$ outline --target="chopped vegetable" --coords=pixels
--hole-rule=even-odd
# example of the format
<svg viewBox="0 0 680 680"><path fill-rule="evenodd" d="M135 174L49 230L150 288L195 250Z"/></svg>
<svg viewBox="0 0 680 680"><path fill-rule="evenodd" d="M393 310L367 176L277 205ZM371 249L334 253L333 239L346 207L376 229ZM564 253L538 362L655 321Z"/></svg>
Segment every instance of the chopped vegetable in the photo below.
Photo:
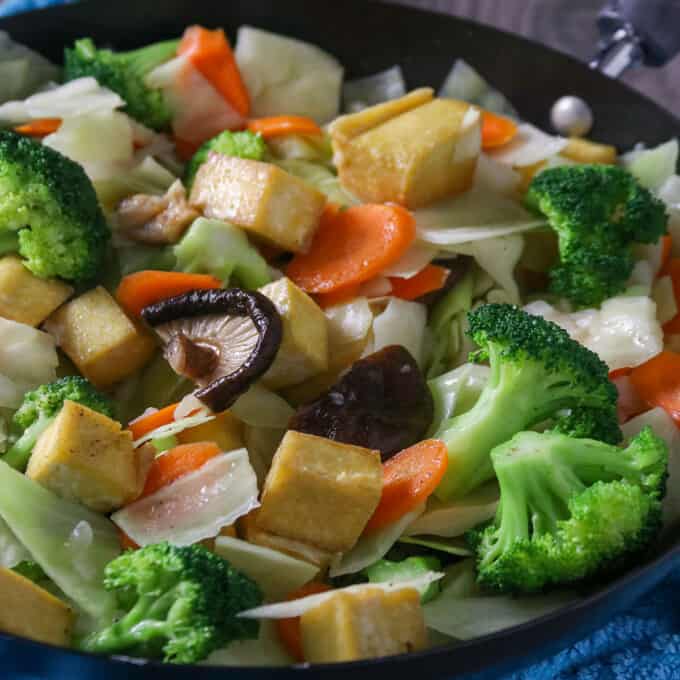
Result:
<svg viewBox="0 0 680 680"><path fill-rule="evenodd" d="M367 107L390 100L398 99L406 95L407 91L403 74L399 64L390 68L372 75L361 77L344 83L342 95L344 111L351 113L359 111Z"/></svg>
<svg viewBox="0 0 680 680"><path fill-rule="evenodd" d="M42 138L55 132L60 128L62 121L60 118L40 118L18 126L14 127L14 131L22 135L33 137Z"/></svg>
<svg viewBox="0 0 680 680"><path fill-rule="evenodd" d="M400 258L415 239L415 223L410 213L397 205L360 205L341 211L330 205L323 214L309 251L295 256L286 271L287 275L304 290L314 293L328 293L350 285L367 281Z"/></svg>
<svg viewBox="0 0 680 680"><path fill-rule="evenodd" d="M179 404L175 403L158 410L154 410L148 414L144 414L130 423L129 428L132 433L134 440L138 440L144 436L160 427L174 422L175 410Z"/></svg>
<svg viewBox="0 0 680 680"><path fill-rule="evenodd" d="M104 578L104 587L115 595L124 615L113 624L86 637L78 646L85 651L108 654L121 653L157 657L173 663L194 663L205 658L214 650L235 640L254 638L258 636L258 624L235 617L239 611L261 602L262 596L256 584L229 565L227 561L199 545L180 548L162 543L125 553L107 565Z"/></svg>
<svg viewBox="0 0 680 680"><path fill-rule="evenodd" d="M398 562L382 559L363 570L370 583L408 581L420 575L428 573L441 571L441 563L439 559L433 556L413 556ZM419 592L422 605L436 598L440 591L440 582L436 581L429 584Z"/></svg>
<svg viewBox="0 0 680 680"><path fill-rule="evenodd" d="M482 111L481 129L482 143L482 148L486 150L502 146L509 143L513 139L517 133L517 125L510 119L493 113L489 111Z"/></svg>
<svg viewBox="0 0 680 680"><path fill-rule="evenodd" d="M529 123L523 123L518 126L515 135L511 142L494 150L490 150L490 156L497 161L518 168L529 168L554 157L568 145L568 140L561 137L555 137L547 134Z"/></svg>
<svg viewBox="0 0 680 680"><path fill-rule="evenodd" d="M424 304L417 302L407 301L391 296L387 305L383 311L375 316L373 323L373 341L370 346L371 353L379 352L387 347L399 345L409 352L416 360L419 366L423 365L425 338L425 330L427 319L427 310Z"/></svg>
<svg viewBox="0 0 680 680"><path fill-rule="evenodd" d="M382 495L378 506L366 526L366 532L373 532L399 519L412 511L433 493L445 475L449 462L447 449L444 443L438 440L430 439L421 442L399 452L384 463L384 478Z"/></svg>
<svg viewBox="0 0 680 680"><path fill-rule="evenodd" d="M197 25L188 27L185 31L177 49L177 54L187 56L191 62L241 116L247 116L250 109L250 98L229 43L223 29L209 30Z"/></svg>
<svg viewBox="0 0 680 680"><path fill-rule="evenodd" d="M663 351L645 363L633 369L630 374L630 380L632 385L642 399L651 407L659 406L665 410L676 422L680 422L680 355L669 351Z"/></svg>
<svg viewBox="0 0 680 680"><path fill-rule="evenodd" d="M428 265L410 278L389 277L392 285L392 294L397 297L406 300L414 300L426 294L443 288L449 276L449 270L447 268L436 265Z"/></svg>
<svg viewBox="0 0 680 680"><path fill-rule="evenodd" d="M147 270L127 275L122 280L116 292L116 298L128 313L136 317L141 316L142 310L149 305L195 290L221 289L222 281L210 275L178 272L170 272Z"/></svg>
<svg viewBox="0 0 680 680"><path fill-rule="evenodd" d="M652 190L658 190L669 178L675 174L678 162L679 148L678 139L672 139L667 142L651 149L634 150L620 158L625 168L645 187Z"/></svg>
<svg viewBox="0 0 680 680"><path fill-rule="evenodd" d="M304 116L297 116L287 115L253 119L249 120L247 126L248 130L254 133L259 133L265 139L291 134L310 135L322 135L323 131L312 119Z"/></svg>

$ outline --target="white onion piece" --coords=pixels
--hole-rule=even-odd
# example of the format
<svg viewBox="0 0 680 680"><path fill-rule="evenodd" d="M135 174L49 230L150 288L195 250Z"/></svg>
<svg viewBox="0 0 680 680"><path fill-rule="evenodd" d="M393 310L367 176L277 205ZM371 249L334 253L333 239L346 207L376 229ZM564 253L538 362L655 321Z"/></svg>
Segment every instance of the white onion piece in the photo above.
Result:
<svg viewBox="0 0 680 680"><path fill-rule="evenodd" d="M343 86L343 107L345 111L352 113L377 104L402 97L406 94L406 86L403 74L399 64L390 68L372 75L345 82Z"/></svg>
<svg viewBox="0 0 680 680"><path fill-rule="evenodd" d="M520 174L511 167L505 164L501 163L482 152L478 158L474 178L473 185L487 192L511 197L515 195L521 180Z"/></svg>
<svg viewBox="0 0 680 680"><path fill-rule="evenodd" d="M349 302L332 306L325 309L324 313L327 319L329 346L329 355L333 356L345 346L351 345L364 339L370 330L373 320L373 316L366 297L359 297Z"/></svg>
<svg viewBox="0 0 680 680"><path fill-rule="evenodd" d="M676 172L679 150L678 140L674 138L651 149L635 150L624 155L619 159L623 166L645 187L654 190L660 189Z"/></svg>
<svg viewBox="0 0 680 680"><path fill-rule="evenodd" d="M560 153L569 142L566 138L549 135L531 124L525 123L519 126L516 137L509 143L497 149L488 151L489 156L499 162L516 167L524 167L536 164Z"/></svg>
<svg viewBox="0 0 680 680"><path fill-rule="evenodd" d="M672 280L670 276L662 276L655 281L652 288L652 298L656 304L657 312L657 318L662 325L674 318L678 313L678 307L676 299Z"/></svg>
<svg viewBox="0 0 680 680"><path fill-rule="evenodd" d="M375 352L390 345L401 345L409 351L419 365L422 365L426 321L427 323L427 307L423 304L391 297L383 312L375 317L373 324L373 331L374 337L371 352Z"/></svg>
<svg viewBox="0 0 680 680"><path fill-rule="evenodd" d="M298 617L322 604L339 593L358 594L367 590L379 589L388 592L405 589L422 590L430 584L442 578L445 574L438 572L428 572L418 577L406 581L394 582L381 582L355 585L337 589L285 602L262 606L241 612L237 617L253 619L280 619Z"/></svg>
<svg viewBox="0 0 680 680"><path fill-rule="evenodd" d="M417 242L412 245L400 259L389 267L382 271L382 275L386 277L398 277L407 279L413 277L431 262L437 256L438 248L421 242Z"/></svg>
<svg viewBox="0 0 680 680"><path fill-rule="evenodd" d="M174 482L114 513L111 518L134 542L141 546L167 541L176 546L190 545L204 539L216 536L221 528L232 523L258 506L258 491L255 473L250 464L246 448L221 454L211 459L194 472L185 475Z"/></svg>

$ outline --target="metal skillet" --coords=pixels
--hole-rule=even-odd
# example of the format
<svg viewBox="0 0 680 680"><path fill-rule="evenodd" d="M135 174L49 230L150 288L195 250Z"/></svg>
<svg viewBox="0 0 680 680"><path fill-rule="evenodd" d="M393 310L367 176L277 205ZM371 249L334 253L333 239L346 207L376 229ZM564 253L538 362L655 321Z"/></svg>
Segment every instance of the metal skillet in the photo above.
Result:
<svg viewBox="0 0 680 680"><path fill-rule="evenodd" d="M316 0L233 0L224 3L213 0L117 0L113 2L92 2L49 9L0 21L0 29L59 62L63 46L82 36L92 36L96 42L127 49L179 34L191 23L225 27L232 36L240 24L251 24L319 44L340 58L350 77L370 74L400 63L410 87L441 84L456 57L462 57L482 73L515 104L523 118L549 130L551 105L564 94L577 95L589 103L594 115L593 138L626 149L641 140L652 146L680 133L680 121L652 101L570 57L506 33L460 19L362 0L323 2ZM635 569L568 606L531 622L455 645L445 646L405 656L330 666L275 668L213 668L198 666L171 666L119 657L96 657L0 634L0 678L63 680L220 680L230 676L245 680L284 680L354 678L459 678L478 674L485 679L547 656L586 634L629 605L680 564L680 527L669 531ZM606 66L621 51L628 60L641 54L613 37L620 26L608 23L610 42L601 59Z"/></svg>

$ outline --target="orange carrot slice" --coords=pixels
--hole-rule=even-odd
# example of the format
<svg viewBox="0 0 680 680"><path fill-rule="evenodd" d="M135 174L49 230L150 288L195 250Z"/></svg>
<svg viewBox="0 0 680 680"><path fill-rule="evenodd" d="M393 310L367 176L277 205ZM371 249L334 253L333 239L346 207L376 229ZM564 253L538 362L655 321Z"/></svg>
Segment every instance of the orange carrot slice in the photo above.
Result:
<svg viewBox="0 0 680 680"><path fill-rule="evenodd" d="M680 258L669 258L662 270L662 275L667 275L671 277L674 295L676 302L680 307ZM680 312L675 317L668 321L663 325L663 329L666 334L676 334L680 333Z"/></svg>
<svg viewBox="0 0 680 680"><path fill-rule="evenodd" d="M481 131L482 145L482 149L490 149L502 146L510 142L517 135L517 125L511 120L503 116L487 111L482 111Z"/></svg>
<svg viewBox="0 0 680 680"><path fill-rule="evenodd" d="M384 479L381 500L365 528L365 533L371 533L399 519L427 500L437 487L445 474L448 464L448 453L445 444L441 440L429 439L420 442L398 453L383 464Z"/></svg>
<svg viewBox="0 0 680 680"><path fill-rule="evenodd" d="M324 212L309 251L295 256L287 268L287 276L308 293L329 293L367 281L398 260L413 242L416 235L415 220L409 211L399 205L365 204L340 210L334 205L329 205Z"/></svg>
<svg viewBox="0 0 680 680"><path fill-rule="evenodd" d="M210 30L197 25L186 28L178 49L178 54L187 56L193 65L215 88L230 105L242 116L247 116L250 108L250 101L248 92L242 77L230 45L222 29Z"/></svg>
<svg viewBox="0 0 680 680"><path fill-rule="evenodd" d="M392 287L392 295L405 300L414 300L430 292L441 289L445 284L449 275L450 270L444 267L430 264L425 267L419 272L411 278L389 277Z"/></svg>
<svg viewBox="0 0 680 680"><path fill-rule="evenodd" d="M287 115L281 116L267 117L249 120L247 124L247 129L255 133L259 133L266 139L292 134L307 135L320 135L324 133L314 120L305 116Z"/></svg>
<svg viewBox="0 0 680 680"><path fill-rule="evenodd" d="M116 298L123 308L133 316L140 316L143 308L156 302L188 292L192 290L222 288L222 282L214 276L199 274L189 274L181 272L170 272L151 270L145 270L125 276L122 280L116 292Z"/></svg>
<svg viewBox="0 0 680 680"><path fill-rule="evenodd" d="M664 351L640 366L633 368L628 378L640 397L651 407L659 406L665 410L676 422L680 427L680 354Z"/></svg>
<svg viewBox="0 0 680 680"><path fill-rule="evenodd" d="M174 414L179 403L174 403L154 412L139 418L129 423L128 428L132 434L133 440L136 440L145 435L162 426L172 423L174 420Z"/></svg>
<svg viewBox="0 0 680 680"><path fill-rule="evenodd" d="M40 119L36 119L25 124L20 125L13 128L15 132L27 136L38 138L42 138L57 131L61 125L62 121L60 118L42 118Z"/></svg>
<svg viewBox="0 0 680 680"><path fill-rule="evenodd" d="M662 276L668 273L666 269L671 258L672 250L672 238L670 234L667 234L661 237L661 255L658 276Z"/></svg>
<svg viewBox="0 0 680 680"><path fill-rule="evenodd" d="M154 459L150 467L140 499L148 496L168 485L185 475L199 469L209 460L218 455L221 451L215 442L198 442L176 446Z"/></svg>
<svg viewBox="0 0 680 680"><path fill-rule="evenodd" d="M289 618L276 620L277 633L282 643L290 654L296 661L301 662L305 661L302 643L300 617ZM312 581L303 586L289 595L286 599L291 600L299 599L307 596L332 590L331 586L320 582Z"/></svg>

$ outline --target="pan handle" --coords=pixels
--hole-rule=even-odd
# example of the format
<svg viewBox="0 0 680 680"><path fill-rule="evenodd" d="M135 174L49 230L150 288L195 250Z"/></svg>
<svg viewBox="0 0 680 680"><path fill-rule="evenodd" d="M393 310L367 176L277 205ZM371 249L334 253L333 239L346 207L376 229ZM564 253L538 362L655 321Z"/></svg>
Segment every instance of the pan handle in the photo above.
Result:
<svg viewBox="0 0 680 680"><path fill-rule="evenodd" d="M629 68L637 66L662 66L680 52L680 0L609 0L598 16L598 26L601 37L597 54L590 63L591 67L597 69L610 76L616 78Z"/></svg>

